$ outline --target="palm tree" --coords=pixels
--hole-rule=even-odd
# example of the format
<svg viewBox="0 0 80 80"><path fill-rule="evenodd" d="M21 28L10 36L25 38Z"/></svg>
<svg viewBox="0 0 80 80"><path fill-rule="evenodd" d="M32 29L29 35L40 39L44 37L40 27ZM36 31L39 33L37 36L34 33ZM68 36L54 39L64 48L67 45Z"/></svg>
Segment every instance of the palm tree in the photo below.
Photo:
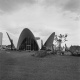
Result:
<svg viewBox="0 0 80 80"><path fill-rule="evenodd" d="M58 45L58 49L61 50L61 44L67 41L66 39L68 35L66 34L64 35L60 34L59 36L55 35L55 40Z"/></svg>

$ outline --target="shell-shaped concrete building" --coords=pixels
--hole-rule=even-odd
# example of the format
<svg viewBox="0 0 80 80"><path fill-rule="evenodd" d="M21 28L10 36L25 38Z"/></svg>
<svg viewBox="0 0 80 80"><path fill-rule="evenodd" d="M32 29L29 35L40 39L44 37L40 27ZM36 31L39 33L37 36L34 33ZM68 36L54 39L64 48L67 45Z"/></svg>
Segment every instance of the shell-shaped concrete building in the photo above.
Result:
<svg viewBox="0 0 80 80"><path fill-rule="evenodd" d="M55 33L54 31L49 37L44 44L41 49L43 50L43 47L46 47L48 49L52 49L50 48L54 45L53 44Z"/></svg>
<svg viewBox="0 0 80 80"><path fill-rule="evenodd" d="M20 35L17 46L18 51L19 50L32 50L36 51L39 50L39 47L35 38L32 32L27 28L23 29L23 30Z"/></svg>

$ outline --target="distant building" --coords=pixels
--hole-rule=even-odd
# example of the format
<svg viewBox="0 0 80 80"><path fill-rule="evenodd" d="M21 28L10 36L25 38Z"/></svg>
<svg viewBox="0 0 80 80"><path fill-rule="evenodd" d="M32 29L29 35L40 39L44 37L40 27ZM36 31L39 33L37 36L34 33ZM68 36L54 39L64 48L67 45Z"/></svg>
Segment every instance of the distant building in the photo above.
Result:
<svg viewBox="0 0 80 80"><path fill-rule="evenodd" d="M6 49L6 45L2 45L2 49Z"/></svg>
<svg viewBox="0 0 80 80"><path fill-rule="evenodd" d="M41 40L41 49L43 46L43 40Z"/></svg>
<svg viewBox="0 0 80 80"><path fill-rule="evenodd" d="M72 46L71 46L69 50L72 54L73 55L80 55L80 46L76 45Z"/></svg>
<svg viewBox="0 0 80 80"><path fill-rule="evenodd" d="M18 41L17 48L19 50L31 50L32 52L32 50L36 51L39 50L39 47L37 43L36 39L31 31L27 28L25 28L21 33Z"/></svg>
<svg viewBox="0 0 80 80"><path fill-rule="evenodd" d="M0 47L2 47L2 42L3 34L4 33L0 32Z"/></svg>

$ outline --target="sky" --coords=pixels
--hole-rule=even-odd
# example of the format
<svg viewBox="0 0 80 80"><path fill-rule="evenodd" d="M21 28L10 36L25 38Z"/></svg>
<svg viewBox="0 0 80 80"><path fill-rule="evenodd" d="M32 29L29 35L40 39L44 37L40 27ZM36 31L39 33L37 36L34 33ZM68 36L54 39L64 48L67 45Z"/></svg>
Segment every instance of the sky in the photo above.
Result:
<svg viewBox="0 0 80 80"><path fill-rule="evenodd" d="M44 43L50 35L51 35L54 31L56 35L62 34L65 35L63 34L68 34L67 40L69 40L66 42L67 46L74 45L80 45L80 35L79 37L80 31L80 0L0 0L0 32L3 32L3 45L7 45L10 44L9 40L6 34L7 31L12 39L16 47L17 45L18 39L22 30L25 28L29 28L33 33L35 37L40 37L40 40L38 42L40 43L41 38L42 39Z"/></svg>

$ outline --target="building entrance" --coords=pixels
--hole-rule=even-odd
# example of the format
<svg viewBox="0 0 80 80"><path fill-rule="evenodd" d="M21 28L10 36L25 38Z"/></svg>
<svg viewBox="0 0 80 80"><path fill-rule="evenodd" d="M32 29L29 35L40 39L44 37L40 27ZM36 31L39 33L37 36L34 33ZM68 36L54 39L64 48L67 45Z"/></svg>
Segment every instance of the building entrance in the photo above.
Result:
<svg viewBox="0 0 80 80"><path fill-rule="evenodd" d="M32 39L28 37L29 38L25 38L22 43L20 47L20 50L28 50L30 51L35 50L33 51L38 50L38 47L35 41L33 40L35 39Z"/></svg>

